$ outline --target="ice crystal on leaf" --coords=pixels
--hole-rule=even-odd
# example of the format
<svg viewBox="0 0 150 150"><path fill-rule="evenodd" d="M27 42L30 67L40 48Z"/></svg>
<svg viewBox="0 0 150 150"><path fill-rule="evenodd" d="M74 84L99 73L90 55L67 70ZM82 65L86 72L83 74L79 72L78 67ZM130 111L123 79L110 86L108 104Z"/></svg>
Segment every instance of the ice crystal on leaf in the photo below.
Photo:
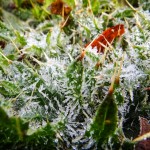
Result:
<svg viewBox="0 0 150 150"><path fill-rule="evenodd" d="M25 36L27 44L24 48L25 49L32 47L33 45L39 48L41 48L45 49L47 45L46 42L46 35L42 34L43 33L39 33L37 34L38 33L34 30L31 30L28 34L27 32Z"/></svg>

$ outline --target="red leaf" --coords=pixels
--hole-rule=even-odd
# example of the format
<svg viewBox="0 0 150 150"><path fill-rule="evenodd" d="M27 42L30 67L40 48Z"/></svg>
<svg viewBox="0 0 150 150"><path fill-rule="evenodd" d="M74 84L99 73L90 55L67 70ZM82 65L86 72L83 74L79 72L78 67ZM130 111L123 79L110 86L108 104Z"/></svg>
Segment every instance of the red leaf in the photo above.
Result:
<svg viewBox="0 0 150 150"><path fill-rule="evenodd" d="M150 132L150 123L149 125L148 120L142 117L139 117L140 123L140 132L139 136L141 136L149 132ZM149 138L145 140L143 140L141 141L136 144L135 149L136 150L150 150L150 139Z"/></svg>
<svg viewBox="0 0 150 150"><path fill-rule="evenodd" d="M115 38L120 36L125 33L124 25L123 24L119 24L115 26L109 28L104 31L103 32L103 33L99 35L99 37L94 40L91 44L91 46L92 48L97 47L98 52L104 52L105 46L107 46L112 43ZM84 47L86 47L90 44L88 44Z"/></svg>
<svg viewBox="0 0 150 150"><path fill-rule="evenodd" d="M71 6L70 8L65 2L62 1L64 0L56 0L52 3L51 3L50 7L49 5L50 11L51 13L56 15L60 15L64 17L65 18L69 15L72 9L71 10Z"/></svg>

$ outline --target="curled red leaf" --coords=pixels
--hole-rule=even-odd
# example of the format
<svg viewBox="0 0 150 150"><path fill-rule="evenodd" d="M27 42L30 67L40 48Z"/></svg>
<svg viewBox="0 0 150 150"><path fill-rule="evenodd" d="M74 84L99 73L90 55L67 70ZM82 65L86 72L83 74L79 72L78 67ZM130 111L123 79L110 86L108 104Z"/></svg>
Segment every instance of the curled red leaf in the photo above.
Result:
<svg viewBox="0 0 150 150"><path fill-rule="evenodd" d="M92 48L97 47L98 52L104 52L105 47L112 43L115 38L120 36L125 33L124 25L122 24L118 24L118 25L111 27L102 32L103 33L99 35L98 38L95 39L91 44L91 46ZM88 44L84 47L86 47L90 44Z"/></svg>

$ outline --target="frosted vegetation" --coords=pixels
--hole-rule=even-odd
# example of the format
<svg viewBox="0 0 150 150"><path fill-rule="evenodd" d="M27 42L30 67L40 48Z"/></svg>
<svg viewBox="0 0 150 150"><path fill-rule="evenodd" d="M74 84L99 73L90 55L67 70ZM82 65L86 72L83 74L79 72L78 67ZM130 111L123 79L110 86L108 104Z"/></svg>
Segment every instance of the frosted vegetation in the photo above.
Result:
<svg viewBox="0 0 150 150"><path fill-rule="evenodd" d="M17 149L21 148L26 149L39 148L44 150L47 145L53 149L95 149L100 146L103 149L117 149L126 147L133 148L135 143L132 140L138 136L139 130L138 118L141 116L149 119L150 113L149 96L149 92L146 88L150 87L150 23L149 2L139 1L139 5L135 10L131 7L125 4L120 4L115 1L91 1L91 5L86 1L75 1L65 1L73 8L71 14L72 23L67 26L60 28L62 20L61 16L46 13L45 8L52 2L47 0L42 10L39 5L35 3L33 8L27 9L19 7L20 14L8 9L9 3L12 5L13 1L5 2L1 0L3 4L0 8L1 19L0 24L0 40L5 43L4 49L1 46L0 53L0 119L3 118L3 124L0 120L0 148L10 145L10 148ZM95 123L94 118L98 109L107 95L111 84L113 75L118 73L120 84L114 91L113 96L116 108L116 114L110 114L110 118L115 116L117 120L115 129L107 136L103 143L100 142L101 137L95 136L95 129L91 130L91 125ZM97 53L97 49L87 48L85 58L81 61L77 61L85 45L109 27L118 24L124 24L125 28L125 34L114 41L111 47L107 48L108 51L105 57L103 53ZM99 60L103 64L97 69L94 67ZM25 14L28 18L22 18ZM35 9L43 13L36 12ZM10 125L6 125L8 121Z"/></svg>

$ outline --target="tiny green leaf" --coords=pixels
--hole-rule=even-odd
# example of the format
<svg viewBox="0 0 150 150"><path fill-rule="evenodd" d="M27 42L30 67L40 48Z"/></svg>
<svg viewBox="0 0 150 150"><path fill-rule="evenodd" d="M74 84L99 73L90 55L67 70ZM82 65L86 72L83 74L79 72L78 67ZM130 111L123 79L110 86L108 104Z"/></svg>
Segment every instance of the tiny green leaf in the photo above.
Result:
<svg viewBox="0 0 150 150"><path fill-rule="evenodd" d="M114 16L117 18L121 18L122 19L126 17L129 18L134 17L134 11L130 9L127 9L121 12L116 12L118 13Z"/></svg>
<svg viewBox="0 0 150 150"><path fill-rule="evenodd" d="M17 31L15 32L17 37L16 40L17 42L21 44L21 46L25 46L27 43L24 37L25 36L19 35L21 34Z"/></svg>
<svg viewBox="0 0 150 150"><path fill-rule="evenodd" d="M18 94L19 94L20 90L17 85L16 85L13 83L9 81L0 81L0 93L5 96L14 96Z"/></svg>
<svg viewBox="0 0 150 150"><path fill-rule="evenodd" d="M0 106L0 143L9 143L10 141L15 143L16 142L20 140L24 140L23 139L26 134L26 132L28 128L28 123L24 121L17 117L9 117L5 111Z"/></svg>
<svg viewBox="0 0 150 150"><path fill-rule="evenodd" d="M97 111L92 125L91 124L91 128L90 130L94 139L95 139L99 142L101 142L109 138L114 132L117 126L117 106L114 100L114 98L112 94L108 94L100 106L99 106Z"/></svg>
<svg viewBox="0 0 150 150"><path fill-rule="evenodd" d="M47 33L46 42L49 46L51 41L51 39L50 41L51 33L52 32L49 32Z"/></svg>

